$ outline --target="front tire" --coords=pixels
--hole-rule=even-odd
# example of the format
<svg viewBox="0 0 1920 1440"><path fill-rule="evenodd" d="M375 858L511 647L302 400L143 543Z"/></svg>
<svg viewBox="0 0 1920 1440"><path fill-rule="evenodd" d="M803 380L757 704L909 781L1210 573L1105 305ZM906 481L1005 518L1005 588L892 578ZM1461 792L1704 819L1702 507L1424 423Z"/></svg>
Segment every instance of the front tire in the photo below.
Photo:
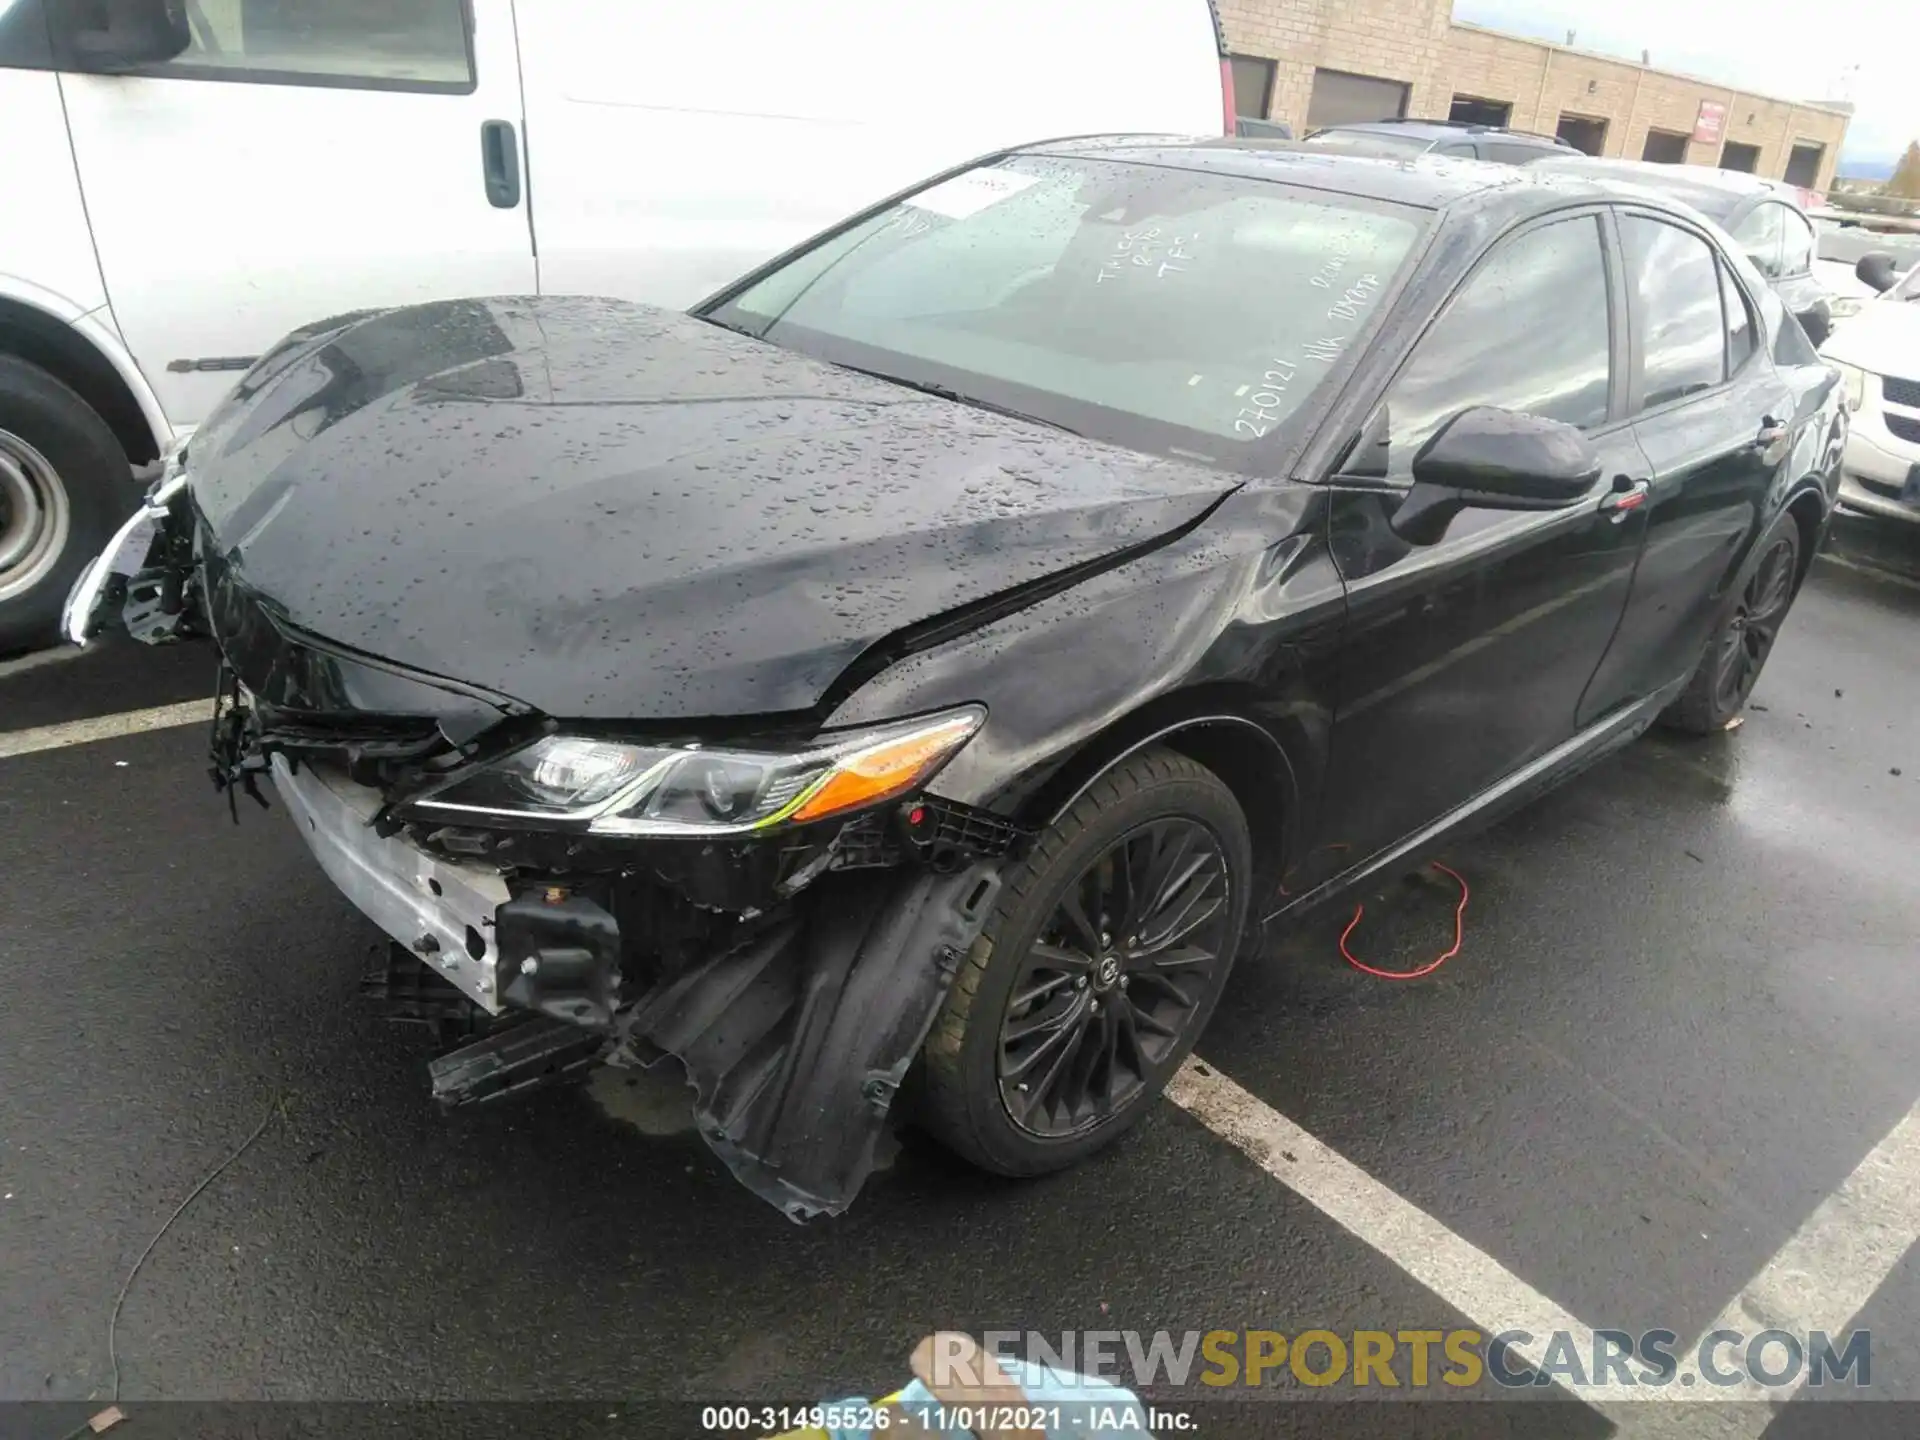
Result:
<svg viewBox="0 0 1920 1440"><path fill-rule="evenodd" d="M1064 1168L1116 1138L1140 1119L1193 1047L1226 984L1245 921L1254 869L1247 820L1231 791L1213 772L1171 750L1154 748L1133 756L1097 780L1007 876L997 907L951 989L927 1040L920 1120L945 1145L988 1171L1025 1177Z"/></svg>
<svg viewBox="0 0 1920 1440"><path fill-rule="evenodd" d="M0 655L56 641L62 604L81 568L97 553L135 504L128 459L106 423L79 395L49 373L14 357L0 354Z"/></svg>
<svg viewBox="0 0 1920 1440"><path fill-rule="evenodd" d="M1791 514L1781 516L1755 549L1759 558L1746 583L1728 602L1697 669L1684 692L1661 716L1666 726L1700 736L1724 730L1745 705L1795 598L1800 574L1801 533L1797 522Z"/></svg>

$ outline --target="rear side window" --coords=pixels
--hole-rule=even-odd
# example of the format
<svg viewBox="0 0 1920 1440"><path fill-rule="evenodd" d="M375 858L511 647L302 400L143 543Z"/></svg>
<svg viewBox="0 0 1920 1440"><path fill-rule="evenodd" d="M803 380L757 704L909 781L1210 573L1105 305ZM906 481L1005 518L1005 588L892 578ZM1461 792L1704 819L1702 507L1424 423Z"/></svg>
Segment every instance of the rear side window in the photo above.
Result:
<svg viewBox="0 0 1920 1440"><path fill-rule="evenodd" d="M1642 369L1641 410L1652 409L1716 387L1725 379L1727 342L1718 263L1708 242L1691 232L1644 216L1626 215L1621 220L1628 278L1640 301Z"/></svg>
<svg viewBox="0 0 1920 1440"><path fill-rule="evenodd" d="M1597 218L1587 216L1544 225L1502 241L1466 280L1445 311L1421 339L1386 398L1387 475L1410 476L1412 456L1447 418L1468 406L1492 406L1530 413L1590 429L1608 419L1612 348L1608 284ZM1361 458L1362 467L1377 467L1378 455ZM1379 421L1367 429L1379 434Z"/></svg>
<svg viewBox="0 0 1920 1440"><path fill-rule="evenodd" d="M1723 265L1719 266L1727 335L1727 368L1729 374L1735 373L1753 352L1756 344L1753 319L1742 294L1728 269Z"/></svg>
<svg viewBox="0 0 1920 1440"><path fill-rule="evenodd" d="M1779 204L1761 204L1732 231L1733 236L1749 259L1765 278L1776 279L1782 275L1782 251L1786 236L1782 221L1787 212Z"/></svg>
<svg viewBox="0 0 1920 1440"><path fill-rule="evenodd" d="M1781 270L1782 276L1797 276L1809 273L1813 263L1816 240L1811 226L1803 216L1783 206L1773 206L1780 212L1783 231Z"/></svg>

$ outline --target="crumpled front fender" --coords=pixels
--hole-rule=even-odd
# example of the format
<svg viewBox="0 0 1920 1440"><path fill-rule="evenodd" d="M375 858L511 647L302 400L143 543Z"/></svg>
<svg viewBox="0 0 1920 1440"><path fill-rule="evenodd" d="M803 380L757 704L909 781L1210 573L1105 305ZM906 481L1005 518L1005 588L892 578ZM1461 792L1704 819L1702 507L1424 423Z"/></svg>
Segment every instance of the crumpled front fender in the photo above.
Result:
<svg viewBox="0 0 1920 1440"><path fill-rule="evenodd" d="M998 864L979 862L948 875L920 869L853 872L822 877L791 919L688 971L626 1014L613 1063L649 1065L670 1053L681 1061L696 1093L696 1120L702 1136L742 1183L796 1221L843 1212L869 1174L889 1108L964 957L978 943L1000 885Z"/></svg>

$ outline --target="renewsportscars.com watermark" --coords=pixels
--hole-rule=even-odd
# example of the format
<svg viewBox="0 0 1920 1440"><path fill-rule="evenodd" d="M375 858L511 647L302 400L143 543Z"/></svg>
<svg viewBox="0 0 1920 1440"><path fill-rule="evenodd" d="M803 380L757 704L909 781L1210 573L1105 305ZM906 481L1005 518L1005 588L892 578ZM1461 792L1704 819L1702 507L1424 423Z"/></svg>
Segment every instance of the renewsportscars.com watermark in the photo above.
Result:
<svg viewBox="0 0 1920 1440"><path fill-rule="evenodd" d="M1103 1382L1139 1387L1352 1386L1377 1394L1384 1390L1493 1385L1507 1390L1548 1386L1662 1388L1673 1386L1794 1388L1844 1385L1861 1390L1871 1385L1871 1332L1857 1329L1832 1338L1827 1332L1714 1330L1701 1338L1688 1353L1672 1330L1595 1330L1588 1339L1562 1331L1539 1337L1529 1332L1425 1329L1285 1332L1253 1329L1147 1333L1133 1330L1058 1332L986 1331L983 1346L1002 1359L1017 1359ZM1522 1358L1522 1350L1540 1353L1538 1364Z"/></svg>

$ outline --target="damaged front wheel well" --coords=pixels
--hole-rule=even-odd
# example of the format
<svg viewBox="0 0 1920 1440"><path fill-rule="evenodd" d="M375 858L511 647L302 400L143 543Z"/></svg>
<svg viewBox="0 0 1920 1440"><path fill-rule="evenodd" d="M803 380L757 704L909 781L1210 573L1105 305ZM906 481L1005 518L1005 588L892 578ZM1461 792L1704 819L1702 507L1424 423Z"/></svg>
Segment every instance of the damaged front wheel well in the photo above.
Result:
<svg viewBox="0 0 1920 1440"><path fill-rule="evenodd" d="M1048 825L1104 774L1150 744L1163 745L1202 764L1228 785L1243 809L1253 843L1257 894L1278 881L1287 863L1295 787L1294 770L1278 740L1255 721L1230 709L1177 718L1143 713L1109 729L1068 759L1021 805L1021 820L1038 828Z"/></svg>

